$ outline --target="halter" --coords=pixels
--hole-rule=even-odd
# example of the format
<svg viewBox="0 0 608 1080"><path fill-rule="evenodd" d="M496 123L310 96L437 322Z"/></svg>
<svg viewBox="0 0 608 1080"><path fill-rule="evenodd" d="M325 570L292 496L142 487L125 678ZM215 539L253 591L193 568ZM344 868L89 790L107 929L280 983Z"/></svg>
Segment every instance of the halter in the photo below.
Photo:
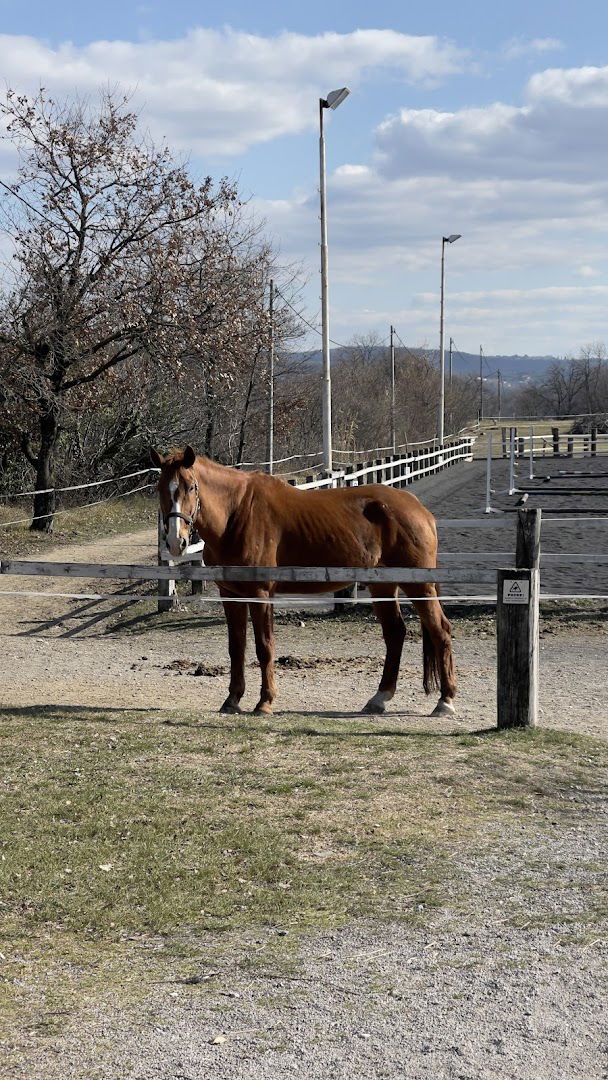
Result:
<svg viewBox="0 0 608 1080"><path fill-rule="evenodd" d="M189 516L177 511L172 511L167 514L164 519L165 527L165 533L168 533L168 522L171 517L184 520L188 526L189 530L189 544L192 538L193 529L195 521L201 506L198 491L198 487L195 483L196 503L192 516Z"/></svg>

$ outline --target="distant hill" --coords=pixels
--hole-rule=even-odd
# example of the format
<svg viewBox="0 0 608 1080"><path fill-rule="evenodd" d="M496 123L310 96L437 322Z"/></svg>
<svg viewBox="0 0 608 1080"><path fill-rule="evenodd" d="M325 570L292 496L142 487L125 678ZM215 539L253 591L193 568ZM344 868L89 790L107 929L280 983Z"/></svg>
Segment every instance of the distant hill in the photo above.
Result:
<svg viewBox="0 0 608 1080"><path fill-rule="evenodd" d="M553 363L557 362L559 358L549 355L542 356L518 355L488 355L484 354L484 378L488 378L499 370L506 383L516 384L540 378ZM454 350L452 355L453 373L457 375L479 375L479 354L458 351ZM294 353L294 359L302 360L312 367L321 366L323 353L319 350L312 353ZM345 351L340 348L335 348L331 350L331 363L337 362ZM429 355L439 364L439 350L423 350ZM386 355L386 347L378 347L370 350L379 356ZM447 370L449 359L448 349L446 347L445 360ZM413 353L420 351L415 347L407 347ZM398 345L397 352L401 351Z"/></svg>

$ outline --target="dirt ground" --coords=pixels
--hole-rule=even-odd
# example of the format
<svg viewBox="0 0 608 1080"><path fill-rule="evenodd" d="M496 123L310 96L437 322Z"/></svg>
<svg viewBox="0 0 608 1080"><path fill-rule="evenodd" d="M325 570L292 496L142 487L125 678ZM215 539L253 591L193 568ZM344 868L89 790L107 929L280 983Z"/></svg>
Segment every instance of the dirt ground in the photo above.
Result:
<svg viewBox="0 0 608 1080"><path fill-rule="evenodd" d="M90 707L196 709L206 712L219 708L226 694L228 663L225 625L220 604L204 604L199 613L183 609L157 615L154 599L140 604L125 596L102 601L47 598L46 593L67 591L80 595L99 591L133 594L134 586L125 583L3 576L1 588L37 593L27 603L23 595L0 597L0 632L4 655L1 696L3 705L86 704ZM279 715L297 711L358 713L378 684L384 653L380 631L370 614L324 619L306 609L277 615L278 696L274 712ZM608 630L608 618L602 612L560 613L544 619L541 635L540 720L548 726L606 737L608 726L608 709L602 701ZM459 680L457 723L460 730L472 730L495 723L495 643L492 607L475 619L453 617L455 654ZM426 722L435 702L426 698L421 687L421 652L417 619L405 609L409 632L406 640L399 689L386 715L415 726ZM62 561L152 563L156 539L149 529L128 536L65 547L55 556ZM253 709L260 686L251 633L248 648L248 682L243 708ZM454 726L454 722L433 720L438 729Z"/></svg>
<svg viewBox="0 0 608 1080"><path fill-rule="evenodd" d="M245 976L227 959L211 994L196 996L177 985L152 988L144 1010L105 1006L77 1032L55 1040L46 1053L40 1050L10 1074L31 1077L136 1077L145 1080L306 1077L376 1080L552 1080L559 1075L594 1080L608 1077L608 1037L603 1006L602 931L565 945L556 929L541 922L514 928L501 919L501 904L512 892L521 853L516 843L490 859L476 860L459 850L454 865L472 904L466 918L447 909L436 914L426 928L361 925L313 935L302 950L296 975ZM201 614L178 610L158 616L154 601L135 605L127 595L105 602L84 599L100 582L2 577L0 587L44 595L0 597L0 637L3 653L0 699L3 706L76 705L114 709L216 711L226 694L227 650L221 607L209 605ZM295 712L319 716L357 713L377 685L384 651L378 627L367 616L321 619L307 611L277 616L278 683L277 722ZM608 718L605 688L608 621L603 610L573 615L566 612L543 619L541 637L541 724L606 739ZM495 647L492 608L487 615L454 619L454 647L460 687L456 720L429 719L434 702L425 698L421 684L421 648L414 619L409 619L400 686L381 726L438 732L479 730L495 724ZM576 822L557 839L527 838L531 858L567 866L574 888L606 857L605 820L584 826ZM153 562L156 538L149 529L128 536L61 548L60 561ZM246 709L256 704L259 678L250 644ZM83 600L54 599L43 594L64 590L83 595Z"/></svg>

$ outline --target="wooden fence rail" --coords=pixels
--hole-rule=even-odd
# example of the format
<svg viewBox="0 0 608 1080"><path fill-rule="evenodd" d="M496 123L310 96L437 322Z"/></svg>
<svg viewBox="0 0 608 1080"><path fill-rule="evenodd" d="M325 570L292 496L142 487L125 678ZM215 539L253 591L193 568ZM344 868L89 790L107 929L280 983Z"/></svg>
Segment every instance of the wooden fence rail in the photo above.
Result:
<svg viewBox="0 0 608 1080"><path fill-rule="evenodd" d="M109 579L165 582L169 580L250 582L263 584L273 580L293 584L295 593L299 584L316 582L330 584L355 581L366 585L380 582L411 583L487 583L497 581L497 707L499 728L535 725L537 720L538 677L539 580L541 510L518 510L515 566L511 569L485 570L469 562L462 567L421 568L279 567L172 565L145 566L126 564L95 564L9 560L0 560L0 575Z"/></svg>

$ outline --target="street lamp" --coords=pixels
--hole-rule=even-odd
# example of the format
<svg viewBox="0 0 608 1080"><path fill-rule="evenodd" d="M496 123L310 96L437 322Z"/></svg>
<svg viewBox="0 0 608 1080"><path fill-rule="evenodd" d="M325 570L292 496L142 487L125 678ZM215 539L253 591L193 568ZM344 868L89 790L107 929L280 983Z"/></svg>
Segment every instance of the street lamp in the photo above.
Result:
<svg viewBox="0 0 608 1080"><path fill-rule="evenodd" d="M328 260L326 202L326 177L324 123L324 110L328 108L335 110L346 98L350 92L348 88L344 87L328 93L327 98L319 98L319 111L320 133L319 146L320 168L320 209L321 231L321 312L322 332L323 388L322 402L323 408L323 464L325 472L331 472L333 467L332 454L331 382L329 323L328 298Z"/></svg>
<svg viewBox="0 0 608 1080"><path fill-rule="evenodd" d="M441 447L444 441L445 384L445 361L444 338L444 296L445 274L445 243L451 244L460 238L462 234L451 234L447 237L442 237L441 262L440 320L440 343L439 347L440 357L440 383L438 417L438 439Z"/></svg>

